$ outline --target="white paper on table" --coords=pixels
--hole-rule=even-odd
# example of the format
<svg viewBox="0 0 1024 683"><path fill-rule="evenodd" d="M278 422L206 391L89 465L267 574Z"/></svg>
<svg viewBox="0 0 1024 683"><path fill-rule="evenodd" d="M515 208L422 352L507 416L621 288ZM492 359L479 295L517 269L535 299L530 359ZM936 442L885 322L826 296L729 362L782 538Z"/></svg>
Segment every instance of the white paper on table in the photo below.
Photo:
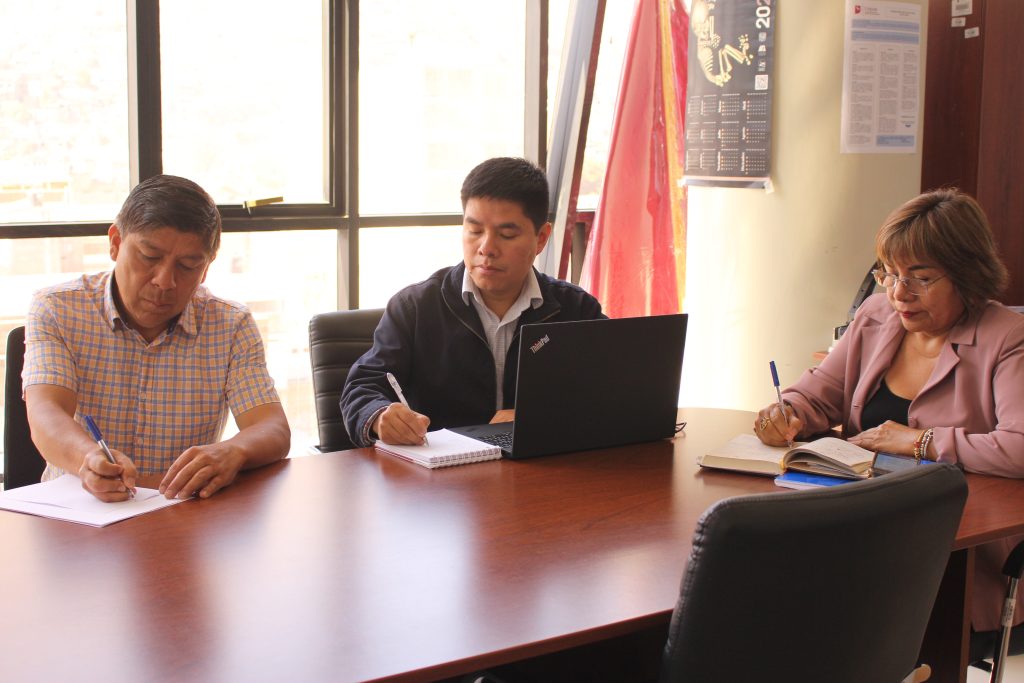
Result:
<svg viewBox="0 0 1024 683"><path fill-rule="evenodd" d="M135 498L120 502L107 503L99 500L83 489L78 478L68 473L54 480L22 487L0 493L0 509L23 513L98 527L102 527L129 518L183 502L188 499L167 499L154 489L137 487Z"/></svg>

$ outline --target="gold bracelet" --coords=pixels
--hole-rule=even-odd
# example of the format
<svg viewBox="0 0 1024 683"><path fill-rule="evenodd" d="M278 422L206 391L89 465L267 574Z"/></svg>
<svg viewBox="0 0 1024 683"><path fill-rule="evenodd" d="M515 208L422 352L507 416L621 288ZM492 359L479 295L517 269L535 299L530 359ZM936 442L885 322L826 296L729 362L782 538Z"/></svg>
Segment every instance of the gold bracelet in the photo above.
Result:
<svg viewBox="0 0 1024 683"><path fill-rule="evenodd" d="M919 464L923 460L927 460L927 450L933 435L933 429L931 428L922 431L914 443L914 455L916 463Z"/></svg>

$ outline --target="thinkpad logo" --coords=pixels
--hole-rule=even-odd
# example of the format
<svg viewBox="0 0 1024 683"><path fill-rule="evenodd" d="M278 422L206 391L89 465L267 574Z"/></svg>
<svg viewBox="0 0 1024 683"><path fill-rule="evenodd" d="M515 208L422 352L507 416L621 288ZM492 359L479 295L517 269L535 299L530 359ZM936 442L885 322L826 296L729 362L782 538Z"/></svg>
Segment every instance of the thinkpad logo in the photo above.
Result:
<svg viewBox="0 0 1024 683"><path fill-rule="evenodd" d="M531 352L535 354L548 343L550 339L548 335L544 335L544 336L534 343L530 347Z"/></svg>

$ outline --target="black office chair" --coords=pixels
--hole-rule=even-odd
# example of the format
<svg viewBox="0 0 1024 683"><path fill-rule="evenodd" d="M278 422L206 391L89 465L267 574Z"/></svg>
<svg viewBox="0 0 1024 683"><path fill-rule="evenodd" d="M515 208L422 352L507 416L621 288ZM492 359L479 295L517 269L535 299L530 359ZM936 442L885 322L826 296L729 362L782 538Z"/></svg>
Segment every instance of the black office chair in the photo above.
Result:
<svg viewBox="0 0 1024 683"><path fill-rule="evenodd" d="M21 376L24 364L25 344L25 327L17 327L10 332L7 339L6 353L4 447L4 469L3 482L5 490L9 490L30 484L39 483L46 464L31 439L25 403L22 397L22 383Z"/></svg>
<svg viewBox="0 0 1024 683"><path fill-rule="evenodd" d="M316 448L321 452L349 449L353 446L341 417L339 401L349 370L356 360L372 347L374 332L385 309L360 309L319 314L313 317L309 324L310 354L320 444Z"/></svg>
<svg viewBox="0 0 1024 683"><path fill-rule="evenodd" d="M661 680L692 683L726 681L764 681L852 683L900 681L913 674L929 618L968 492L962 473L954 466L938 463L828 489L754 495L726 499L711 507L698 523L663 657Z"/></svg>

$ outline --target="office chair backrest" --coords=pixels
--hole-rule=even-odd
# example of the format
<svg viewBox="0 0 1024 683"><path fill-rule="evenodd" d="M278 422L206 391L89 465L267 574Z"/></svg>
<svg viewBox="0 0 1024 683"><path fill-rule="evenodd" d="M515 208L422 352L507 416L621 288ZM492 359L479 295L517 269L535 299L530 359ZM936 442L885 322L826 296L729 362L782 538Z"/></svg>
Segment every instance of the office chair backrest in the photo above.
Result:
<svg viewBox="0 0 1024 683"><path fill-rule="evenodd" d="M349 370L356 360L372 347L373 334L383 314L384 309L362 309L327 313L314 316L309 323L310 355L320 444L318 449L323 452L353 448L341 416L339 401Z"/></svg>
<svg viewBox="0 0 1024 683"><path fill-rule="evenodd" d="M45 461L31 440L25 402L22 398L22 374L25 350L25 327L17 327L10 332L7 339L6 358L4 429L4 489L8 490L39 482L45 467Z"/></svg>
<svg viewBox="0 0 1024 683"><path fill-rule="evenodd" d="M914 669L932 606L947 562L967 493L964 476L952 465L932 464L869 480L825 489L743 496L724 500L707 510L698 524L664 653L661 680L694 683L721 681L764 681L852 683L900 681Z"/></svg>

